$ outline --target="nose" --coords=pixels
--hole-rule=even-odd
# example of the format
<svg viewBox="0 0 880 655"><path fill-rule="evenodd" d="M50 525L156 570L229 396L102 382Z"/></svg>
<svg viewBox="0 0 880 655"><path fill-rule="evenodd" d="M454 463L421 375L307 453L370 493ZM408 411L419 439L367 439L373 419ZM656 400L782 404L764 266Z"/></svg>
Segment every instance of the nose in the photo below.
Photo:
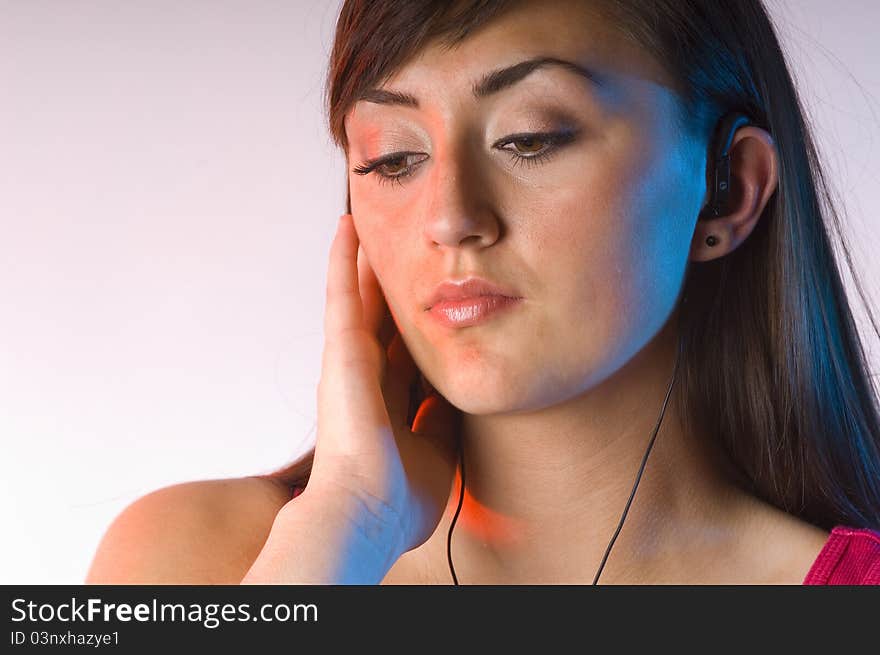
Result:
<svg viewBox="0 0 880 655"><path fill-rule="evenodd" d="M478 156L468 145L436 153L429 183L429 198L425 209L427 216L425 223L426 238L433 244L449 247L460 247L466 245L477 248L484 248L495 242L501 236L498 218L492 210L491 191L479 169Z"/></svg>

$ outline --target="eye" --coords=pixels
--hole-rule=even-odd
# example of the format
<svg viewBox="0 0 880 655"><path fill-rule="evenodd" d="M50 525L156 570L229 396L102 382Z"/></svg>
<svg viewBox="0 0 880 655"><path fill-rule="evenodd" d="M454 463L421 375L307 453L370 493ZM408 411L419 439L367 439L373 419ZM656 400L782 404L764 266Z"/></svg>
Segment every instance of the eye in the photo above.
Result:
<svg viewBox="0 0 880 655"><path fill-rule="evenodd" d="M525 146L525 151L519 147L515 148L518 154L534 154L541 151L541 147L535 147L537 143L539 146L544 142L539 136L532 136L518 139L509 142Z"/></svg>
<svg viewBox="0 0 880 655"><path fill-rule="evenodd" d="M546 133L530 133L514 135L507 137L503 140L496 142L495 147L505 151L512 157L514 165L525 162L528 166L533 166L542 161L546 161L558 151L560 147L574 140L577 134L576 130L565 130L565 131ZM503 147L509 144L515 144L514 149Z"/></svg>
<svg viewBox="0 0 880 655"><path fill-rule="evenodd" d="M562 146L574 140L577 135L577 130L571 129L557 132L533 133L523 133L509 136L496 142L493 147L505 151L513 158L514 164L524 162L531 166L548 159ZM428 155L404 152L391 154L376 160L369 160L351 170L355 173L363 176L375 171L380 184L391 182L403 185L402 179L413 174L416 165L427 159ZM510 144L515 144L515 149L503 147ZM406 164L409 160L413 163Z"/></svg>
<svg viewBox="0 0 880 655"><path fill-rule="evenodd" d="M403 183L399 180L412 174L414 166L427 158L427 155L421 155L414 153L394 153L379 159L368 161L352 169L353 172L360 175L366 175L374 171L378 177L379 184L384 184L389 182ZM416 157L422 157L414 162L407 166L400 165Z"/></svg>

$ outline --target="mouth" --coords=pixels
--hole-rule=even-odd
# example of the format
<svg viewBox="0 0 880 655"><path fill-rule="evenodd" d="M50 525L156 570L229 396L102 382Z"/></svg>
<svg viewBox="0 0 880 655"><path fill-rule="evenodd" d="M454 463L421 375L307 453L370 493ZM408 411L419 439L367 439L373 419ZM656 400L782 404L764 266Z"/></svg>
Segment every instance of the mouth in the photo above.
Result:
<svg viewBox="0 0 880 655"><path fill-rule="evenodd" d="M491 319L500 317L508 314L514 309L522 304L523 298L498 295L484 295L455 299L449 299L438 302L431 306L428 311L432 318L442 325L449 328L461 328L479 325L487 322Z"/></svg>
<svg viewBox="0 0 880 655"><path fill-rule="evenodd" d="M500 297L510 299L518 299L522 297L517 291L504 285L479 277L474 276L459 280L447 280L438 285L426 304L425 310L429 311L438 304L456 301L470 301L483 297Z"/></svg>

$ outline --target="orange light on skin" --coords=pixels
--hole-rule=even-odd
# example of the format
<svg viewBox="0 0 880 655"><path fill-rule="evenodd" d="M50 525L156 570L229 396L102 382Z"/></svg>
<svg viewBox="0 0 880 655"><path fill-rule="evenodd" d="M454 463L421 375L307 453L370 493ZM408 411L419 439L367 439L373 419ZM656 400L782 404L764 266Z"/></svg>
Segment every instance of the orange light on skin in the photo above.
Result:
<svg viewBox="0 0 880 655"><path fill-rule="evenodd" d="M502 546L514 544L518 541L517 536L523 534L515 519L493 510L479 502L466 488L462 504L462 509L456 521L456 527L453 534L459 526L465 530L477 540ZM454 516L461 490L461 469L457 468L454 486L455 490L450 499L450 516Z"/></svg>
<svg viewBox="0 0 880 655"><path fill-rule="evenodd" d="M489 543L500 546L508 546L522 541L525 530L517 520L488 508L474 497L466 487L460 513L453 529L454 534L459 529L467 531L471 537L483 543ZM461 468L457 465L453 485L453 491L450 495L446 510L450 520L455 514L461 492ZM413 429L418 433L423 418L428 412L428 405L432 400L430 396L423 401L416 413L413 423Z"/></svg>

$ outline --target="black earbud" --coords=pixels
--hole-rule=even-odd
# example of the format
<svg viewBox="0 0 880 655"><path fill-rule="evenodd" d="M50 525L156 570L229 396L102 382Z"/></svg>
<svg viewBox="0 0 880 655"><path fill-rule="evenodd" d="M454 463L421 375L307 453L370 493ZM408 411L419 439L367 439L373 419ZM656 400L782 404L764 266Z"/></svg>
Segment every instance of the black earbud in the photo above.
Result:
<svg viewBox="0 0 880 655"><path fill-rule="evenodd" d="M699 215L699 220L721 216L726 205L730 189L730 158L729 149L736 130L745 125L753 124L748 116L740 112L729 112L718 121L713 140L713 171L712 194L709 201Z"/></svg>

